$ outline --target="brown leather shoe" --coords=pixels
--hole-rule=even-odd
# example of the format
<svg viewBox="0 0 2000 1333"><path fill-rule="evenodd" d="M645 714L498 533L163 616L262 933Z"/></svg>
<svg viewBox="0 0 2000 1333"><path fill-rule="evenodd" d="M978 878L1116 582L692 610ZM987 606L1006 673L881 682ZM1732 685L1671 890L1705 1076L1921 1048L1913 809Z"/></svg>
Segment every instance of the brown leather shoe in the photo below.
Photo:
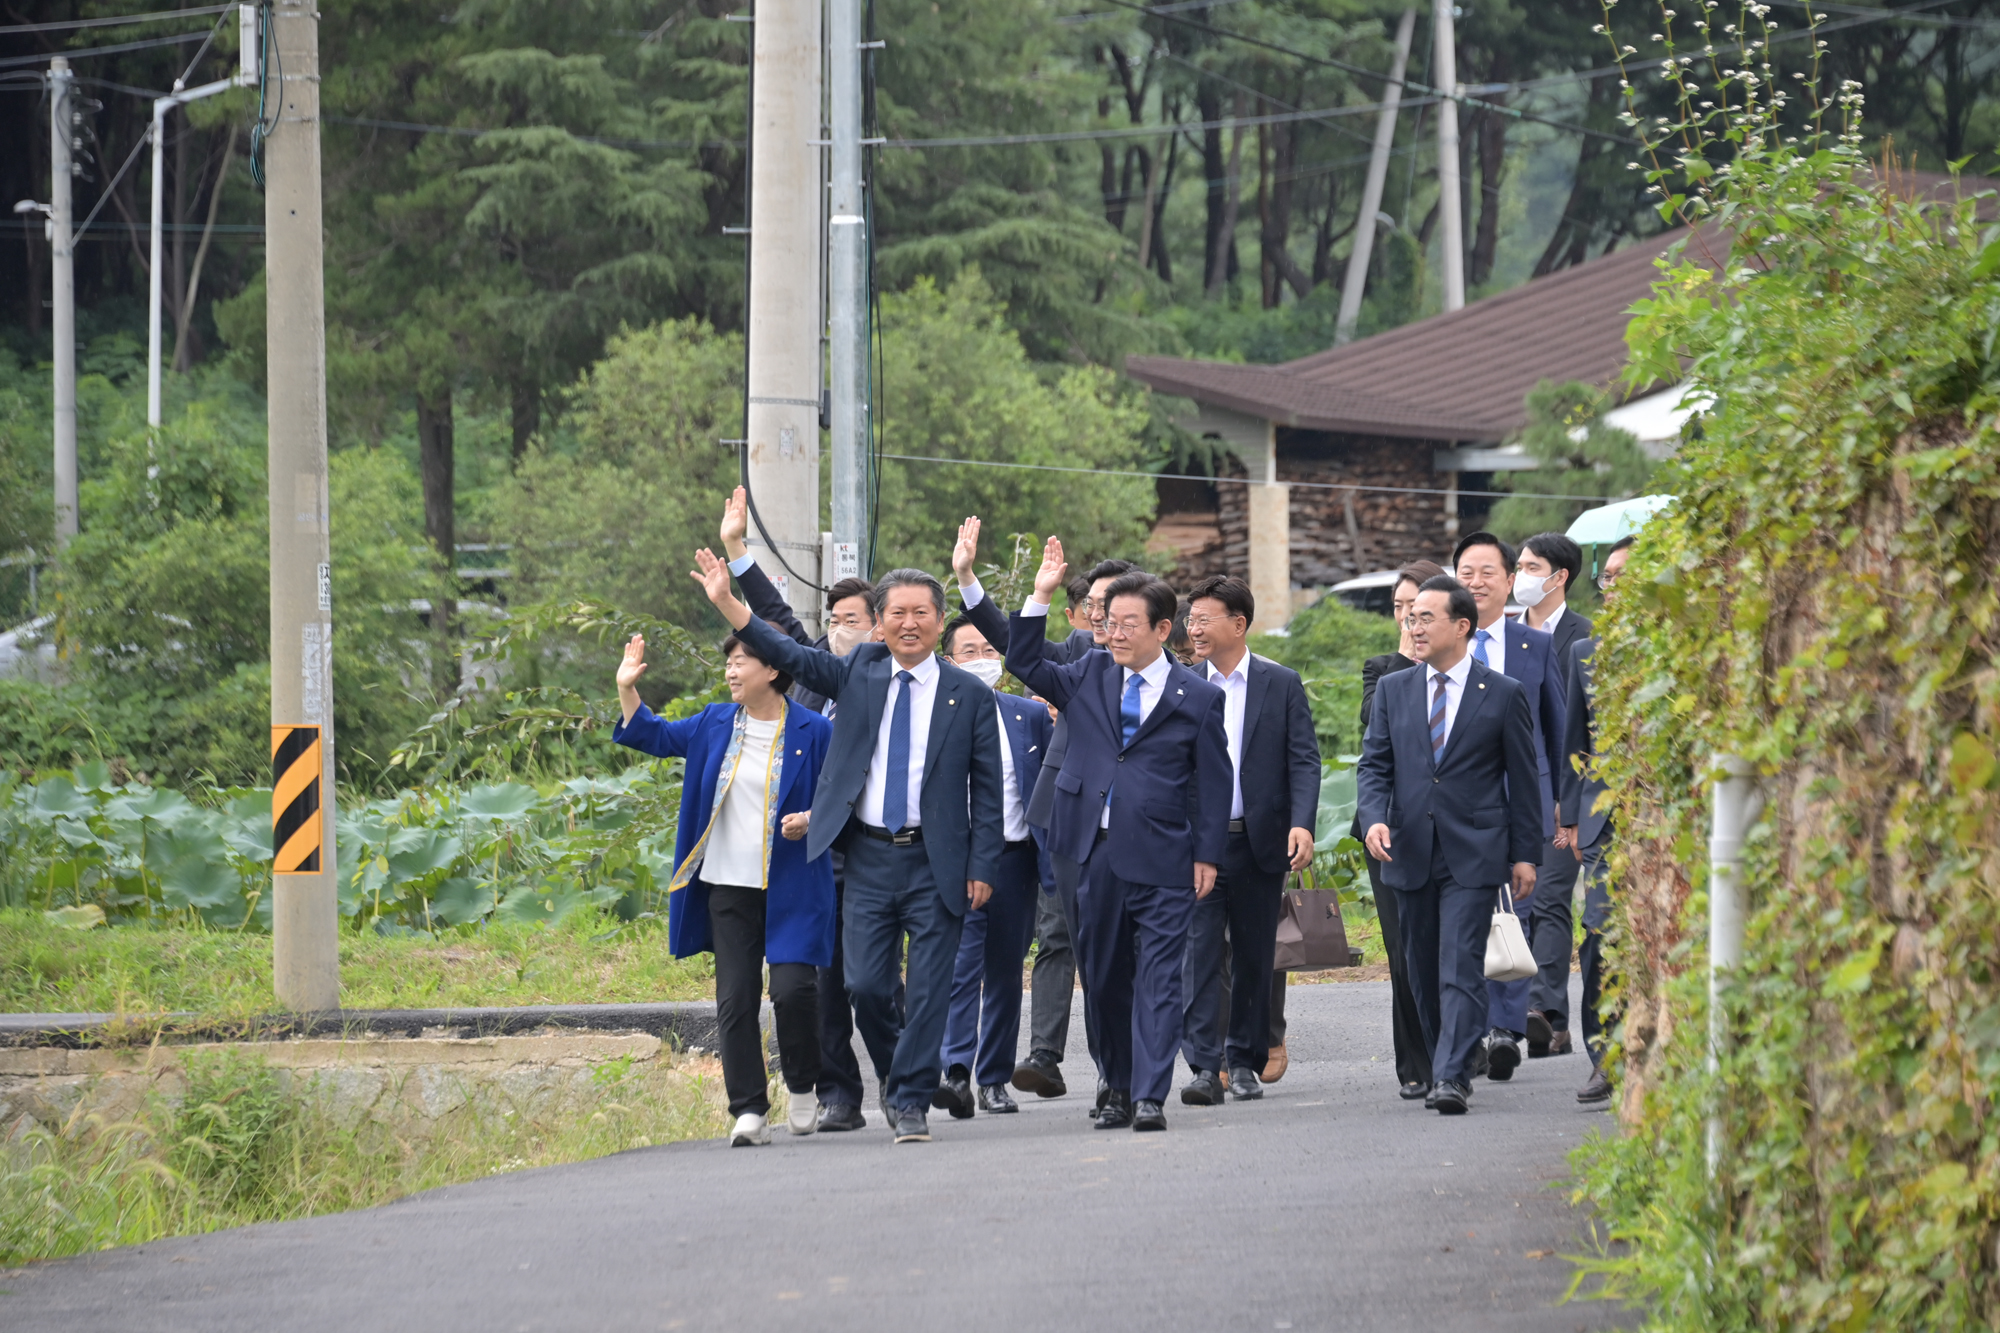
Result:
<svg viewBox="0 0 2000 1333"><path fill-rule="evenodd" d="M1567 1055L1573 1052L1571 1033L1566 1029L1554 1030L1548 1051L1549 1056Z"/></svg>
<svg viewBox="0 0 2000 1333"><path fill-rule="evenodd" d="M1261 1081L1265 1083L1274 1083L1280 1080L1288 1068L1289 1061L1286 1047L1282 1044L1269 1048L1267 1063L1261 1074Z"/></svg>

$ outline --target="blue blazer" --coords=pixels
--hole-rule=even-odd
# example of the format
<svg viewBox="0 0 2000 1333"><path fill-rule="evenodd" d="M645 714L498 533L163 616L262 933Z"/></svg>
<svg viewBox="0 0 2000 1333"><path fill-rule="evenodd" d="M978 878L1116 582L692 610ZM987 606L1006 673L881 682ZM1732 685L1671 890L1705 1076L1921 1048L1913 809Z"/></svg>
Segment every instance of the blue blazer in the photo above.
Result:
<svg viewBox="0 0 2000 1333"><path fill-rule="evenodd" d="M1543 814L1537 790L1534 731L1528 693L1519 682L1474 662L1441 759L1434 760L1431 748L1426 670L1421 666L1380 677L1357 771L1358 820L1363 831L1382 823L1391 830L1391 861L1380 863L1381 881L1392 888L1408 891L1426 890L1442 868L1463 887L1497 888L1508 881L1513 863L1539 864L1545 839L1538 834ZM1444 867L1433 866L1434 843L1443 852Z"/></svg>
<svg viewBox="0 0 2000 1333"><path fill-rule="evenodd" d="M1117 785L1105 850L1123 880L1162 887L1192 887L1195 862L1220 864L1226 851L1233 781L1224 720L1224 692L1175 662L1170 667L1161 698L1126 746L1121 713L1123 671L1107 652L1090 652L1077 662L1060 665L1046 659L1034 618L1015 615L1010 629L1008 667L1018 679L1063 710L1070 737L1057 781L1046 843L1053 854L1081 863L1091 855L1108 794Z"/></svg>
<svg viewBox="0 0 2000 1333"><path fill-rule="evenodd" d="M770 962L830 966L833 954L835 905L832 867L824 850L811 851L806 840L787 840L774 831L767 886L765 958ZM687 719L666 723L642 704L629 722L614 726L613 741L651 755L686 759L674 862L681 866L705 830L712 816L721 763L734 731L737 703L716 703ZM785 747L779 785L778 817L806 810L833 734L833 723L794 701L787 701L782 743ZM708 909L708 887L697 874L694 880L669 896L669 944L675 957L684 957L714 949Z"/></svg>
<svg viewBox="0 0 2000 1333"><path fill-rule="evenodd" d="M968 672L941 659L919 803L923 842L938 890L948 910L962 916L969 906L967 880L995 883L1004 844L998 728L991 690ZM816 858L853 835L848 828L862 796L895 666L886 644L865 642L844 657L800 644L754 617L737 635L760 661L784 671L811 690L842 703L833 721L830 751L812 799L812 821L805 847Z"/></svg>
<svg viewBox="0 0 2000 1333"><path fill-rule="evenodd" d="M1045 831L1050 821L1055 797L1054 780L1062 767L1068 743L1068 723L1066 715L1056 720L1052 737L1044 748L1037 782L1027 808L1027 817L1032 827ZM992 597L986 596L977 604L965 609L964 614L992 645L1007 654L1012 628L1007 614L998 609ZM1059 664L1073 663L1097 648L1092 635L1088 630L1075 630L1064 640L1048 641L1039 625L1033 632L1044 637L1043 653L1047 659ZM1052 883L1050 867L1043 866L1043 883Z"/></svg>
<svg viewBox="0 0 2000 1333"><path fill-rule="evenodd" d="M1552 634L1505 619L1496 631L1506 635L1505 675L1523 685L1529 704L1542 813L1543 839L1554 836L1555 781L1563 771L1566 722L1566 667L1557 654ZM1530 859L1540 865L1540 855Z"/></svg>
<svg viewBox="0 0 2000 1333"><path fill-rule="evenodd" d="M1046 706L1042 702L1016 694L996 692L1002 735L1012 761L1017 796L1025 814L1029 808L1049 750L1054 728ZM1045 831L1030 822L1029 831L1037 846L1037 860L1041 884L1053 884L1053 874L1047 850Z"/></svg>

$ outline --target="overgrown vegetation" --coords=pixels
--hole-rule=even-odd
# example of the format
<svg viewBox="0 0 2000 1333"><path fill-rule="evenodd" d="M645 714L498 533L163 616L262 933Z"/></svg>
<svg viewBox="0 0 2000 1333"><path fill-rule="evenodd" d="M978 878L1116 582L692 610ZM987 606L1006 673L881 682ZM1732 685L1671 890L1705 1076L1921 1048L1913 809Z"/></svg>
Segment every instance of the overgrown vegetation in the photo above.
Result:
<svg viewBox="0 0 2000 1333"><path fill-rule="evenodd" d="M1598 750L1618 800L1616 962L1623 975L1622 1137L1596 1140L1577 1153L1580 1184L1617 1244L1596 1266L1612 1294L1645 1300L1660 1330L1988 1329L2000 1322L1995 1243L2000 1233L2000 983L1994 849L2000 821L2000 604L2000 241L1990 223L1992 198L1924 197L1885 153L1870 168L1853 127L1858 89L1824 100L1773 63L1763 5L1742 13L1664 29L1684 99L1676 120L1647 128L1662 210L1704 224L1665 271L1631 331L1634 381L1686 375L1716 401L1660 484L1679 500L1646 528L1600 627ZM1707 785L1715 755L1752 762L1768 799L1744 855L1748 914L1742 960L1726 982L1719 1072L1706 1068ZM1713 1178L1705 1167L1704 1123L1720 1125Z"/></svg>
<svg viewBox="0 0 2000 1333"><path fill-rule="evenodd" d="M156 1093L139 1114L119 1120L81 1109L63 1118L50 1113L0 1146L0 1266L264 1221L303 1217L380 1204L418 1191L522 1168L576 1161L629 1149L717 1135L730 1123L721 1105L719 1068L713 1060L663 1058L641 1071L612 1062L598 1070L588 1098L546 1116L468 1103L434 1133L411 1136L388 1124L337 1116L311 1080L288 1082L250 1055L227 1052L190 1058L185 1095L176 1103Z"/></svg>

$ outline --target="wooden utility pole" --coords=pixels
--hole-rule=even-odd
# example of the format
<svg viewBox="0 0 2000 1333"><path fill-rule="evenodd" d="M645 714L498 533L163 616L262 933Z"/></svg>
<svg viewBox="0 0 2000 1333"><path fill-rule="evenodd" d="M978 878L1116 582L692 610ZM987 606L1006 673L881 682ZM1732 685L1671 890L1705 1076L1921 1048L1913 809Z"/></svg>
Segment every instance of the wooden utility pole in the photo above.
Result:
<svg viewBox="0 0 2000 1333"><path fill-rule="evenodd" d="M821 394L821 225L827 200L822 169L821 0L763 0L754 13L751 121L751 237L747 324L746 477L754 521L749 543L767 547L759 562L781 584L797 616L810 627L820 624L819 425Z"/></svg>
<svg viewBox="0 0 2000 1333"><path fill-rule="evenodd" d="M318 52L316 0L278 0L263 12L271 24L263 103L275 124L263 141L266 219L269 504L274 860L274 986L279 1002L295 1012L338 1009L338 912L334 837L334 739Z"/></svg>

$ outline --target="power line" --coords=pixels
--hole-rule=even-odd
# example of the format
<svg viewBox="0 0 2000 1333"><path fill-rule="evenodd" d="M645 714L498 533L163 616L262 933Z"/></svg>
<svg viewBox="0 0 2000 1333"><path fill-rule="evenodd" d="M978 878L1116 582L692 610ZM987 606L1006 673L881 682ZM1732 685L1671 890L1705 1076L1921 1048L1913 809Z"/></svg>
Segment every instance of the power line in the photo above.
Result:
<svg viewBox="0 0 2000 1333"><path fill-rule="evenodd" d="M121 26L146 22L165 21L218 14L238 8L237 4L231 3L170 11L157 11L133 15L6 25L0 25L0 36L13 33L25 33Z"/></svg>
<svg viewBox="0 0 2000 1333"><path fill-rule="evenodd" d="M883 452L880 458L953 465L1142 478L1153 480L1183 480L1219 484L1263 484L1248 478L1159 473L1130 470L1072 467L896 454ZM1569 495L1505 491L1380 486L1345 483L1318 483L1294 481L1280 483L1295 488L1381 493L1494 497L1580 501L1614 502L1619 498L1599 495Z"/></svg>
<svg viewBox="0 0 2000 1333"><path fill-rule="evenodd" d="M46 64L51 58L58 56L73 60L88 57L115 54L187 43L204 39L208 35L200 30L186 33L101 47L56 51L30 56L0 59L0 67Z"/></svg>

